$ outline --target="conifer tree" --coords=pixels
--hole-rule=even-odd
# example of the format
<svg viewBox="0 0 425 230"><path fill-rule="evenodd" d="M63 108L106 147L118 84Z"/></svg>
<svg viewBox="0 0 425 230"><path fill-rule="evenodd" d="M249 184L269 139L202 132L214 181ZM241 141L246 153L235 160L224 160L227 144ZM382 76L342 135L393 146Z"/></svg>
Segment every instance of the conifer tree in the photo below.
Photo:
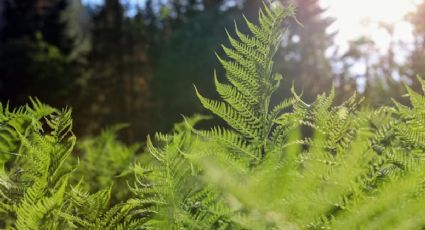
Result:
<svg viewBox="0 0 425 230"><path fill-rule="evenodd" d="M117 0L107 0L99 9L92 14L93 27L92 34L92 49L89 56L90 68L90 75L83 90L83 101L78 107L83 114L80 125L83 133L89 133L98 132L108 124L130 123L135 127L124 131L126 140L134 140L137 135L146 135L149 125L150 83L152 68L148 36L156 36L148 33L153 31L148 26L148 18L140 11L133 17L126 16L126 10L123 4ZM92 122L92 118L98 120L98 122ZM147 5L151 3L148 0Z"/></svg>

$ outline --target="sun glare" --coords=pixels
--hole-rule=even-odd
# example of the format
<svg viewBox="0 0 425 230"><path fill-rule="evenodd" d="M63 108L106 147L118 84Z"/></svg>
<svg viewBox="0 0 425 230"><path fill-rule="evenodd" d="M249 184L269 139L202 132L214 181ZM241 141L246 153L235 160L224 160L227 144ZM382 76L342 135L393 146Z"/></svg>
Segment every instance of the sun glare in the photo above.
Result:
<svg viewBox="0 0 425 230"><path fill-rule="evenodd" d="M381 23L389 24L394 26L394 38L408 42L412 39L410 31L411 31L411 26L403 19L408 12L415 10L415 4L419 3L419 0L321 0L324 7L328 9L327 14L330 16L335 18L336 20L331 29L333 31L338 31L336 38L336 42L343 46L347 41L355 39L361 36L367 36L374 40L380 48L385 49L390 41L390 37L388 35L379 25Z"/></svg>

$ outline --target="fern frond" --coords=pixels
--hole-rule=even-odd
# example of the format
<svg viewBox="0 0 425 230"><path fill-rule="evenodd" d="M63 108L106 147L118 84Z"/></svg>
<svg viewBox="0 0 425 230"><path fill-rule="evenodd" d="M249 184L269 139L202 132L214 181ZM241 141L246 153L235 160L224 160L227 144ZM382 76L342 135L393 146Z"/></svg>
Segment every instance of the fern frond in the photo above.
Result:
<svg viewBox="0 0 425 230"><path fill-rule="evenodd" d="M16 213L17 214L16 227L19 229L32 229L36 230L46 228L51 228L55 226L55 221L58 221L54 217L54 210L58 209L62 205L64 197L65 189L67 185L67 180L65 180L57 191L50 197L44 197L40 192L46 189L47 183L47 173L42 177L38 179L40 180L35 181L33 186L32 186L27 190L22 202L17 208Z"/></svg>
<svg viewBox="0 0 425 230"><path fill-rule="evenodd" d="M280 43L281 31L281 25L284 18L290 15L293 11L291 7L287 8L280 6L271 8L270 6L264 5L265 10L259 12L260 25L253 24L245 16L244 18L251 35L243 34L235 24L236 36L239 40L231 36L226 29L231 46L230 48L223 46L224 53L229 57L229 61L217 56L226 74L225 76L230 85L220 82L215 74L214 79L217 91L224 102L207 99L201 95L195 87L196 93L203 106L226 121L241 137L231 136L221 136L229 134L212 131L210 137L227 141L230 149L240 145L239 139L255 146L252 151L257 153L254 155L250 154L252 158L251 162L260 162L264 151L269 142L270 136L275 127L274 120L279 113L289 105L285 103L280 104L271 111L269 111L270 98L280 81L280 76L272 73L273 57Z"/></svg>
<svg viewBox="0 0 425 230"><path fill-rule="evenodd" d="M198 91L196 91L197 95L204 107L214 112L225 120L230 125L239 132L249 138L254 139L258 138L259 131L256 126L249 121L244 116L234 109L229 105L225 103L213 100L208 99L200 95Z"/></svg>

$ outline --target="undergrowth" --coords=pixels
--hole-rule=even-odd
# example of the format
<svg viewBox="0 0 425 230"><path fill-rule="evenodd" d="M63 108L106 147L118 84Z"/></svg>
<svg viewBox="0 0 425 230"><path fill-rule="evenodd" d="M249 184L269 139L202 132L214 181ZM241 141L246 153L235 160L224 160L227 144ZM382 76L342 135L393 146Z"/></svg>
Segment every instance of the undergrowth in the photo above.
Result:
<svg viewBox="0 0 425 230"><path fill-rule="evenodd" d="M281 26L284 19L293 16L294 8L265 4L259 12L258 25L245 20L251 34L244 34L236 27L234 33L229 32L230 47L223 47L224 56L217 56L224 70L225 76L214 76L214 83L220 100L211 100L196 91L202 105L228 124L224 126L215 126L208 130L198 130L195 125L210 117L198 116L186 118L168 134L158 133L148 138L145 145L127 146L116 138L118 126L104 131L101 135L77 141L72 131L71 109L58 110L33 99L31 104L12 109L3 103L0 108L0 228L5 229L421 229L425 228L425 160L425 81L418 77L424 92L418 93L406 86L411 105L403 105L394 101L394 106L375 109L361 109L361 99L354 95L339 106L334 104L335 91L320 95L312 104L306 104L292 86L292 96L275 105L271 104L273 94L277 89L282 75L273 72L273 57L280 45L282 32Z"/></svg>

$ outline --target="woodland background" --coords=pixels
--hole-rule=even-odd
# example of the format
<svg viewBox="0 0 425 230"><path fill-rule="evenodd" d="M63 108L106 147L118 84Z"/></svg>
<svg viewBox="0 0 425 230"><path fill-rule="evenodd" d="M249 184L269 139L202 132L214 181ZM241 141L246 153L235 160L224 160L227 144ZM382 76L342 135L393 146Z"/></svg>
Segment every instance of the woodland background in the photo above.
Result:
<svg viewBox="0 0 425 230"><path fill-rule="evenodd" d="M170 129L175 122L181 120L181 114L188 115L204 111L197 99L192 86L194 84L207 95L215 90L212 86L214 68L220 71L214 52L220 53L220 44L227 40L224 28L231 28L235 21L242 21L241 13L255 21L261 0L147 0L136 6L121 0L106 0L96 3L78 0L0 0L0 101L19 106L28 101L29 96L35 96L45 103L58 107L69 106L73 108L74 129L78 135L94 134L111 124L124 123L132 124L123 132L125 141L143 140L146 134ZM333 39L335 35L328 30L335 19L325 16L326 9L321 7L318 0L293 0L297 8L296 19L286 21L289 30L275 61L276 70L284 74L283 86L278 92L280 98L290 95L289 89L294 81L296 88L303 91L303 98L308 102L313 100L317 94L329 90L333 83L336 88L337 98L342 101L358 89L366 98L365 105L372 106L391 103L392 97L399 101L403 91L401 81L410 84L416 91L419 87L414 80L417 74L425 76L425 3L419 4L416 11L406 15L406 20L412 24L414 29L414 43L408 46L394 41L384 53L378 53L374 41L364 36L351 42L346 52L329 53L329 48L337 46ZM395 47L405 47L406 59L403 63L396 62ZM357 63L364 63L364 71L352 71ZM393 31L391 25L382 24L390 36ZM363 85L358 86L359 78L364 79Z"/></svg>

